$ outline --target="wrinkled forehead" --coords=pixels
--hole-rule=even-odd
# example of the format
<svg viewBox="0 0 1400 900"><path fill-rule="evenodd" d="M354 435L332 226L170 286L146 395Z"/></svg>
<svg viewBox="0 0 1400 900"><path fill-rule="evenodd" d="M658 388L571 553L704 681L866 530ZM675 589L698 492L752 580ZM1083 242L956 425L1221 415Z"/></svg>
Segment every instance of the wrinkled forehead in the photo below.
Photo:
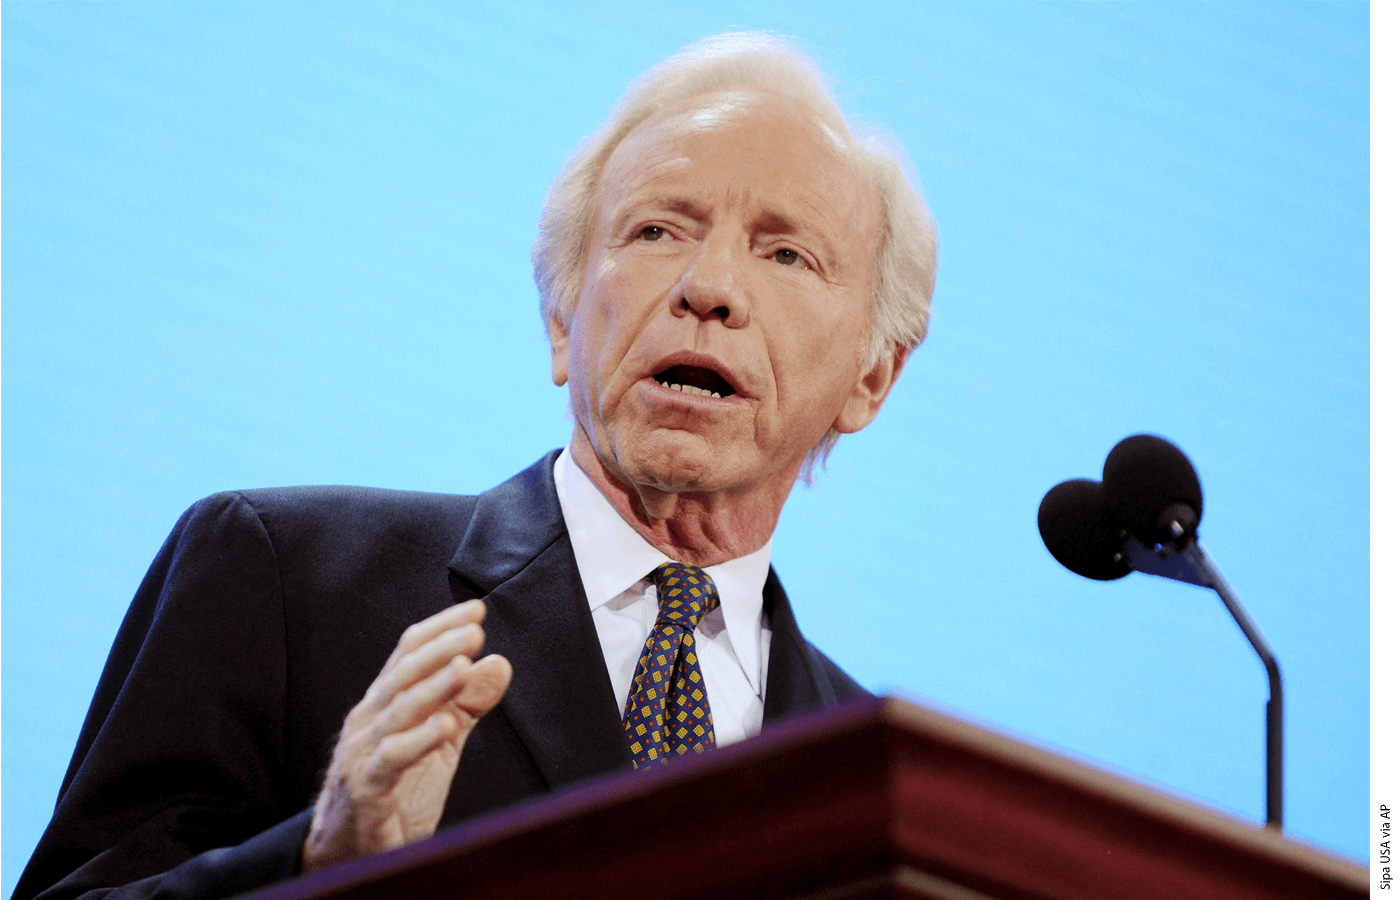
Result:
<svg viewBox="0 0 1400 900"><path fill-rule="evenodd" d="M780 185L791 201L804 194L819 196L819 205L842 209L853 219L882 218L877 188L862 164L864 157L841 120L832 121L800 99L774 91L746 86L702 93L657 112L633 129L616 147L603 170L603 194L613 203L621 202L638 189L687 171L697 153L721 160L736 173L745 172L769 185Z"/></svg>

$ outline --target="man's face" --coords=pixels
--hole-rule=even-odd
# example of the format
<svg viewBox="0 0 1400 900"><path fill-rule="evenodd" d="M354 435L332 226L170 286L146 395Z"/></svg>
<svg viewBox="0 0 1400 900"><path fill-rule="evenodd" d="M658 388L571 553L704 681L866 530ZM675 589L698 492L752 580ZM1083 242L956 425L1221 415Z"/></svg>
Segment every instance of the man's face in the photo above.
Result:
<svg viewBox="0 0 1400 900"><path fill-rule="evenodd" d="M747 89L704 94L652 116L616 148L603 171L603 188L576 310L566 320L551 319L555 383L569 382L575 417L605 469L626 484L676 492L781 490L781 504L807 453L831 426L848 433L869 424L892 382L903 356L869 374L859 365L870 323L874 266L883 214L873 185L849 163L842 147L803 104L767 91Z"/></svg>

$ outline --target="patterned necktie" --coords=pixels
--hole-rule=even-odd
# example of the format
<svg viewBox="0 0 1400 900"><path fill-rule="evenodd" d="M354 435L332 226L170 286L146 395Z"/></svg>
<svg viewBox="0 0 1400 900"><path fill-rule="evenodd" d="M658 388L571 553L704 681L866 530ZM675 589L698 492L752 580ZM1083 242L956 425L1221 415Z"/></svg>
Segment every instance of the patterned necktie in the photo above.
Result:
<svg viewBox="0 0 1400 900"><path fill-rule="evenodd" d="M646 642L636 668L624 717L624 725L634 769L665 762L668 757L709 749L715 745L709 702L696 655L694 630L699 620L718 605L719 599L712 580L700 568L670 561L654 570L651 577L656 586L660 608L654 628Z"/></svg>

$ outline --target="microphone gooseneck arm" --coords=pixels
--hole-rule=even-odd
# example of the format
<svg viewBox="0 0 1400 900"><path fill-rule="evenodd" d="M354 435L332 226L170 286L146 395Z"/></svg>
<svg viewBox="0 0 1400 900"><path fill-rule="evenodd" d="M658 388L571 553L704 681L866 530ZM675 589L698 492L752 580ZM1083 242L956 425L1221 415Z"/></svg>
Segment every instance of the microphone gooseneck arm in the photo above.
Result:
<svg viewBox="0 0 1400 900"><path fill-rule="evenodd" d="M1124 551L1134 570L1208 588L1215 591L1263 663L1268 677L1270 694L1266 706L1266 823L1281 830L1283 818L1283 691L1280 670L1273 651L1212 558L1197 541L1191 540L1180 550L1160 545L1150 548L1129 533L1124 540Z"/></svg>

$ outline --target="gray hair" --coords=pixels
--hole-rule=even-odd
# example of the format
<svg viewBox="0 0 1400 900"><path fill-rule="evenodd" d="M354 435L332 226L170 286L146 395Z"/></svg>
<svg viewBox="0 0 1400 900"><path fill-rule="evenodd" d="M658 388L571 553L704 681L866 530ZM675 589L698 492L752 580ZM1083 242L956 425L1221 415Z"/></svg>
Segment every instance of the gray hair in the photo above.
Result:
<svg viewBox="0 0 1400 900"><path fill-rule="evenodd" d="M871 326L863 353L863 368L868 369L891 347L913 350L926 336L936 269L937 244L934 226L910 171L902 164L903 152L893 139L873 132L857 139L818 67L789 39L761 33L730 33L702 39L650 69L631 84L602 128L585 141L550 187L531 258L543 316L570 316L578 302L589 245L599 209L603 170L612 153L627 135L656 113L698 95L725 88L751 86L779 92L804 103L853 148L853 156L877 188L884 214L873 287ZM838 435L830 430L810 453L803 477L829 453Z"/></svg>

